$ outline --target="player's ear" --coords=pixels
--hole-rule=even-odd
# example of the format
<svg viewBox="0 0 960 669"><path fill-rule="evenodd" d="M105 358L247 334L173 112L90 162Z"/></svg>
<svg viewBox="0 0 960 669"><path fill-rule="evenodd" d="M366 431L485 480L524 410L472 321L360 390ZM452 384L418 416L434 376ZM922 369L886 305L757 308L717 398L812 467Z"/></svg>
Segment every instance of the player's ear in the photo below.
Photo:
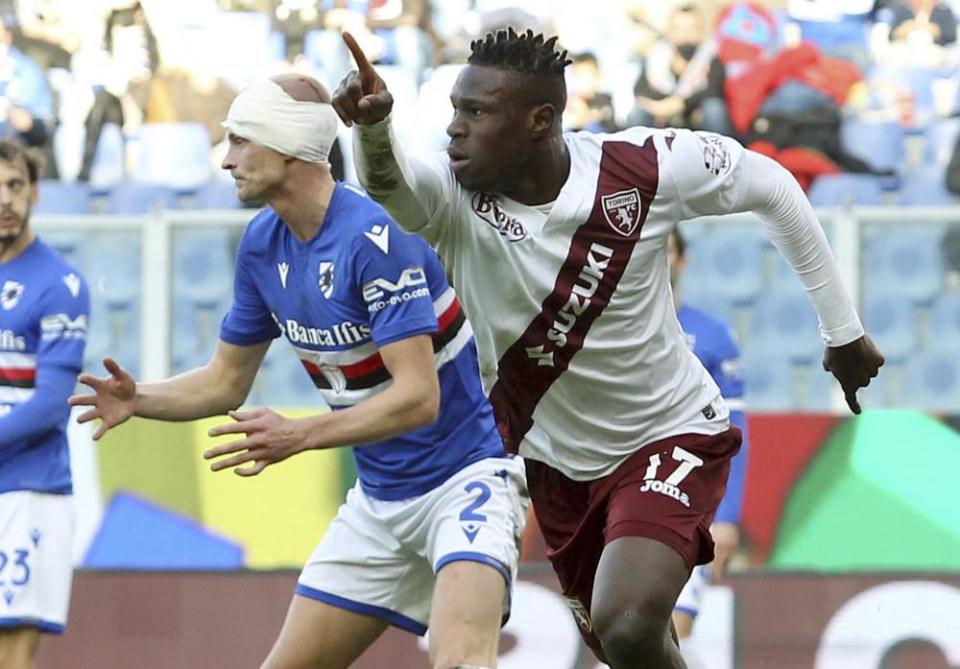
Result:
<svg viewBox="0 0 960 669"><path fill-rule="evenodd" d="M535 106L531 109L528 115L528 127L530 132L533 137L538 138L549 134L553 128L555 123L559 123L560 119L556 109L552 104L543 104Z"/></svg>

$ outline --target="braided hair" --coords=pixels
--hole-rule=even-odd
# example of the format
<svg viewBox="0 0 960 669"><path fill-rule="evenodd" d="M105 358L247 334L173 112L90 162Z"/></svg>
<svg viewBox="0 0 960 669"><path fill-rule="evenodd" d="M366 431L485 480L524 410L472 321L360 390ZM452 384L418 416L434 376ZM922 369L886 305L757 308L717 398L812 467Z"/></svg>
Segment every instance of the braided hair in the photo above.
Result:
<svg viewBox="0 0 960 669"><path fill-rule="evenodd" d="M487 34L485 38L472 41L468 64L497 67L535 76L563 76L564 68L572 62L567 56L567 50L560 51L556 49L557 36L545 39L543 34L536 34L531 30L518 34L511 26L506 29Z"/></svg>

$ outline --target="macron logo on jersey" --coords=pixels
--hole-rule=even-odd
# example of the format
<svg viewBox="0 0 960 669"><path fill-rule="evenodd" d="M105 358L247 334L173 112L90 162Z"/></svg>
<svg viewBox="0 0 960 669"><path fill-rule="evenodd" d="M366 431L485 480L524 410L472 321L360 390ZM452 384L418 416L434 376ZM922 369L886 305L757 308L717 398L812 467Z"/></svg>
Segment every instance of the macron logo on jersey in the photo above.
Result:
<svg viewBox="0 0 960 669"><path fill-rule="evenodd" d="M389 254L389 227L386 225L378 225L373 227L372 232L364 232L364 235L370 240L385 254Z"/></svg>
<svg viewBox="0 0 960 669"><path fill-rule="evenodd" d="M63 281L69 291L74 298L77 298L79 294L81 286L80 278L75 273L70 273L63 277Z"/></svg>
<svg viewBox="0 0 960 669"><path fill-rule="evenodd" d="M286 287L289 268L289 264L285 262L280 262L277 266L282 286L285 290Z"/></svg>

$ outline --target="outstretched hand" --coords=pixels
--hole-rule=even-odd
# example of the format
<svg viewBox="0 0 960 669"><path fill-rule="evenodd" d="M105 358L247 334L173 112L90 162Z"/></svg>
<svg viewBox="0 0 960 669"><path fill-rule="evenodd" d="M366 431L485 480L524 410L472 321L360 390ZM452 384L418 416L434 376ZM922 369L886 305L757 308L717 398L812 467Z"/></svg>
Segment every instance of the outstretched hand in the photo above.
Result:
<svg viewBox="0 0 960 669"><path fill-rule="evenodd" d="M301 423L284 417L268 408L263 407L245 411L231 411L227 414L236 422L213 427L207 433L212 437L228 434L243 434L247 437L206 450L202 457L209 460L234 453L232 457L217 460L211 464L212 472L234 467L235 473L242 476L255 476L269 465L283 460L290 456L307 448L306 435ZM239 467L246 463L254 463L246 467Z"/></svg>
<svg viewBox="0 0 960 669"><path fill-rule="evenodd" d="M357 69L349 72L342 80L333 95L332 105L345 124L349 127L356 123L363 125L376 123L386 118L392 110L393 99L385 83L373 67L352 35L348 32L343 32L342 37L357 64Z"/></svg>
<svg viewBox="0 0 960 669"><path fill-rule="evenodd" d="M78 376L78 381L90 387L95 394L73 395L68 400L69 406L89 406L93 407L78 417L78 423L85 423L100 418L101 423L93 434L93 439L98 440L111 428L124 422L135 413L136 383L132 376L110 357L105 357L102 363L111 376L97 377L85 373Z"/></svg>
<svg viewBox="0 0 960 669"><path fill-rule="evenodd" d="M875 378L885 361L883 356L868 336L864 336L845 345L837 347L827 347L823 360L823 368L833 374L839 382L850 410L855 414L861 414L861 407L856 395L858 390L869 385L871 379Z"/></svg>

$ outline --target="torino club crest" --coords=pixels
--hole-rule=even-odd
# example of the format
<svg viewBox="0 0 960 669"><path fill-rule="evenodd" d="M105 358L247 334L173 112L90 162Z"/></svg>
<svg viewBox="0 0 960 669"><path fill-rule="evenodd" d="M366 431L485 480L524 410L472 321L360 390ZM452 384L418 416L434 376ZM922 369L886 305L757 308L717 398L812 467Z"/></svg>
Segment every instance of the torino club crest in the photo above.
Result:
<svg viewBox="0 0 960 669"><path fill-rule="evenodd" d="M614 230L625 237L629 237L636 229L640 221L640 195L637 187L629 190L620 191L609 195L604 195L601 199L605 219Z"/></svg>

